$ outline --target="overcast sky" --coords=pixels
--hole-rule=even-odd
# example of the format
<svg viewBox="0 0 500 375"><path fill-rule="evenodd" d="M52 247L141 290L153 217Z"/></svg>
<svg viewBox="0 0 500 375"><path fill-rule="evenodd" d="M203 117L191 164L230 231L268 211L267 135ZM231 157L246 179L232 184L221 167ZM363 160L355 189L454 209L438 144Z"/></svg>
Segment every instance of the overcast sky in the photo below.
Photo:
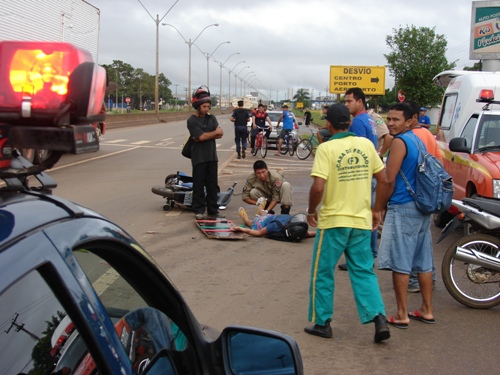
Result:
<svg viewBox="0 0 500 375"><path fill-rule="evenodd" d="M210 54L217 48L209 62L209 82L211 91L219 94L220 80L220 66L212 60L218 60L241 77L251 81L266 95L271 95L272 99L284 99L287 90L301 88L313 90L314 96L323 95L329 85L329 65L367 66L386 65L384 54L390 53L385 41L387 35L393 35L393 29L414 25L418 27L435 27L436 33L445 35L448 42L447 60L457 62L457 69L473 65L474 61L469 60L469 46L472 0L423 0L412 2L401 0L362 0L350 1L328 0L260 0L247 1L221 0L203 1L197 0L122 0L86 0L100 10L100 25L99 64L110 64L114 60L120 60L151 74L155 74L156 38L156 15L161 20L159 28L159 71L176 84L179 97L188 85L189 47L174 28L160 25L166 23L174 25L186 40L194 40L207 25L218 23L219 27L208 27L195 42L203 52ZM191 90L207 82L207 59L193 44L192 52ZM222 90L225 95L228 90L228 71L222 69ZM386 88L391 88L395 80L386 72ZM231 74L231 95L234 95L234 75ZM241 90L240 79L237 80L237 95ZM175 94L175 85L170 88Z"/></svg>

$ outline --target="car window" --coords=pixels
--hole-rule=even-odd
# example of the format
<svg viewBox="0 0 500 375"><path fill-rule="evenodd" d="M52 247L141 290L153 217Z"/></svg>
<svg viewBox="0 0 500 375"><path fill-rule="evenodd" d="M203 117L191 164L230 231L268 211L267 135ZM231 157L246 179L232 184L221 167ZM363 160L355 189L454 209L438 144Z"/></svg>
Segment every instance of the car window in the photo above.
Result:
<svg viewBox="0 0 500 375"><path fill-rule="evenodd" d="M90 356L83 340L79 339L78 331L67 317L66 312L49 286L37 271L32 271L20 279L0 296L0 319L2 323L0 337L0 361L3 375L13 375L25 373L48 374L66 367L69 373L73 373L78 369L86 369L85 373L90 374L95 368L92 361L91 367L84 363L85 355Z"/></svg>
<svg viewBox="0 0 500 375"><path fill-rule="evenodd" d="M268 113L269 116L272 122L277 122L279 119L281 115L281 113Z"/></svg>
<svg viewBox="0 0 500 375"><path fill-rule="evenodd" d="M496 115L483 115L481 120L478 147L492 146L496 146L500 145L500 116Z"/></svg>
<svg viewBox="0 0 500 375"><path fill-rule="evenodd" d="M465 138L467 143L466 142L467 147L472 148L473 144L474 136L476 130L476 126L478 118L478 116L477 115L473 115L469 120L463 129L461 137Z"/></svg>
<svg viewBox="0 0 500 375"><path fill-rule="evenodd" d="M457 120L454 115L455 111L455 107L457 99L457 95L450 95L445 97L441 112L441 116L440 129L450 129L451 125Z"/></svg>
<svg viewBox="0 0 500 375"><path fill-rule="evenodd" d="M102 258L94 252L86 249L74 251L75 257L83 269L113 322L122 342L129 353L133 343L123 336L133 333L141 346L134 349L139 354L132 360L135 367L145 358L151 359L154 354L164 348L183 350L186 346L186 338L174 322L168 317L156 309L152 308L139 293L140 288L135 288L115 269L111 263ZM148 324L151 324L157 328L150 330ZM146 347L148 342L152 341L154 345ZM143 338L142 345L138 338ZM126 326L127 332L122 331ZM157 339L151 335L158 335Z"/></svg>

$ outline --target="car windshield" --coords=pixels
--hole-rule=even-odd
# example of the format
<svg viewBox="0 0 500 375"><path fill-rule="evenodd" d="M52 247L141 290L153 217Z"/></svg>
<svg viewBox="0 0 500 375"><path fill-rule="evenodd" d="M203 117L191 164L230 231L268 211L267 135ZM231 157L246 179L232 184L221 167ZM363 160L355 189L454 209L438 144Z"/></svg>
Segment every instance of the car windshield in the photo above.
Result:
<svg viewBox="0 0 500 375"><path fill-rule="evenodd" d="M270 118L272 122L277 122L279 119L281 115L281 113L268 113L268 115Z"/></svg>

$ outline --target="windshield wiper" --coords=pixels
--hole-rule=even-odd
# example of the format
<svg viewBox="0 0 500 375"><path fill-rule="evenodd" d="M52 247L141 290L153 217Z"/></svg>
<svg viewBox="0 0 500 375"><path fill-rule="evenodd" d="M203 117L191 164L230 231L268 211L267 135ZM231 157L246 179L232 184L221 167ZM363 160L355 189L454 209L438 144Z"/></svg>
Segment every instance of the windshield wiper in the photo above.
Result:
<svg viewBox="0 0 500 375"><path fill-rule="evenodd" d="M478 152L486 152L495 149L500 149L500 145L490 145L492 146L487 146L481 147L476 150Z"/></svg>

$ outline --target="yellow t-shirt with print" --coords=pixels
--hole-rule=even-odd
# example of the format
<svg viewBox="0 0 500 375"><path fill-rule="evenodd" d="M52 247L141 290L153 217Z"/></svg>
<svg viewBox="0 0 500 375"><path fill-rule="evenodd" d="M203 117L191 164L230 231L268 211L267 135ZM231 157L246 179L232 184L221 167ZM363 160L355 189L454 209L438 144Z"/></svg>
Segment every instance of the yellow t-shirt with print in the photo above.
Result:
<svg viewBox="0 0 500 375"><path fill-rule="evenodd" d="M311 175L326 180L324 193L318 219L318 229L325 229L339 227L343 227L372 230L371 195L372 175L384 169L384 165L377 153L372 142L365 138L356 136L349 132L343 132L332 136L330 140L319 145L316 153Z"/></svg>

